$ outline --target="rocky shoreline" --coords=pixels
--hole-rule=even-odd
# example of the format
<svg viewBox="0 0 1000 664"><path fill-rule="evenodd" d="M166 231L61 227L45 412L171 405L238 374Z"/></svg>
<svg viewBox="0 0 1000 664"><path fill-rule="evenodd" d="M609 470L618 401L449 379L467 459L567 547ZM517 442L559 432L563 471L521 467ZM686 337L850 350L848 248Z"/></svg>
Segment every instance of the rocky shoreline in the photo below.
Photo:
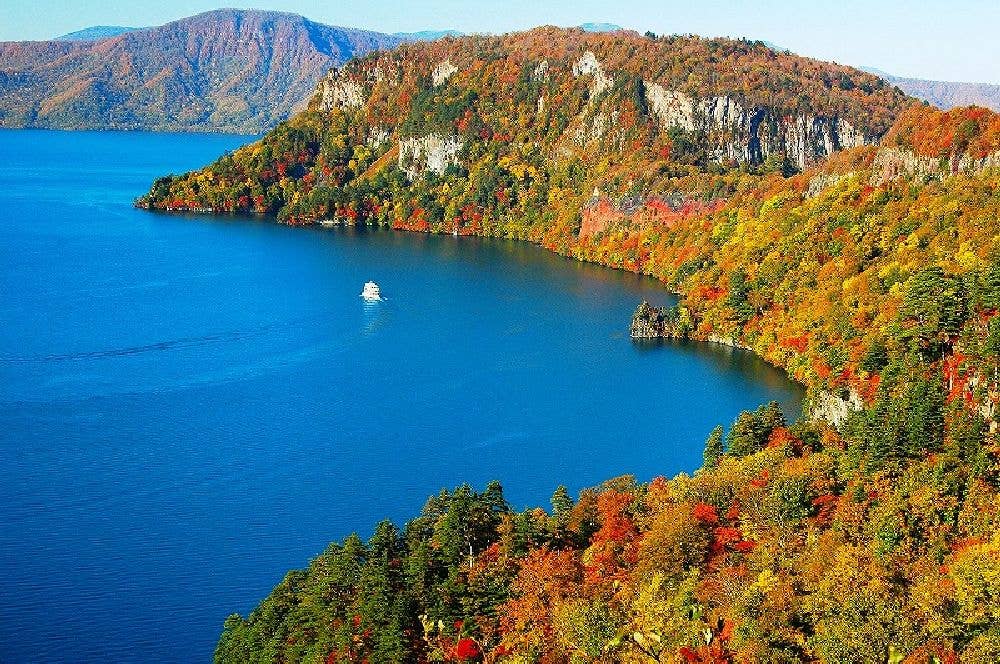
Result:
<svg viewBox="0 0 1000 664"><path fill-rule="evenodd" d="M693 328L684 308L679 306L669 308L652 306L647 301L643 301L637 308L632 318L630 330L632 339L655 339L659 338L688 339Z"/></svg>

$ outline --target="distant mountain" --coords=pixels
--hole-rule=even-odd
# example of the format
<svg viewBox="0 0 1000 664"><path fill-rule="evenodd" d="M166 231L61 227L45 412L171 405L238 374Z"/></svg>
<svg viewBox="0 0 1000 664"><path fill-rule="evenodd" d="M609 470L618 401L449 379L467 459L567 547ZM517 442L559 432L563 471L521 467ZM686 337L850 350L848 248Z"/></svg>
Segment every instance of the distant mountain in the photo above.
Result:
<svg viewBox="0 0 1000 664"><path fill-rule="evenodd" d="M463 36L464 33L454 30L427 30L415 32L396 32L391 35L404 41L433 41L445 37L451 36L456 37Z"/></svg>
<svg viewBox="0 0 1000 664"><path fill-rule="evenodd" d="M54 41L96 41L143 29L142 28L119 26L92 26L54 38Z"/></svg>
<svg viewBox="0 0 1000 664"><path fill-rule="evenodd" d="M393 47L404 40L387 34L322 25L294 14L226 9L209 12L161 26L132 31L96 41L0 42L0 127L25 127L71 129L136 129L225 131L257 133L274 126L302 105L329 68L374 50Z"/></svg>
<svg viewBox="0 0 1000 664"><path fill-rule="evenodd" d="M906 93L925 101L944 110L971 105L981 106L1000 112L1000 85L978 83L937 81L896 76L874 68L861 68L881 77L899 88Z"/></svg>
<svg viewBox="0 0 1000 664"><path fill-rule="evenodd" d="M581 29L587 32L595 33L608 32L615 32L623 29L621 26L610 23L584 23L578 26Z"/></svg>

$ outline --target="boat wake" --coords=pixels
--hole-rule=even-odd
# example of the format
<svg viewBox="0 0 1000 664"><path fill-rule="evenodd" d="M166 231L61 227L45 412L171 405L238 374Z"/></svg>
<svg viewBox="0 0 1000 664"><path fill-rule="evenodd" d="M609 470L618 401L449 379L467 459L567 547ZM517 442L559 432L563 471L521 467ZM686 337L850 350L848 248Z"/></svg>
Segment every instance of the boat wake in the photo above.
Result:
<svg viewBox="0 0 1000 664"><path fill-rule="evenodd" d="M132 356L184 348L196 347L214 344L234 342L257 335L261 331L247 332L238 331L193 337L189 337L121 348L77 352L73 353L26 356L0 356L0 362L9 364L77 361Z"/></svg>

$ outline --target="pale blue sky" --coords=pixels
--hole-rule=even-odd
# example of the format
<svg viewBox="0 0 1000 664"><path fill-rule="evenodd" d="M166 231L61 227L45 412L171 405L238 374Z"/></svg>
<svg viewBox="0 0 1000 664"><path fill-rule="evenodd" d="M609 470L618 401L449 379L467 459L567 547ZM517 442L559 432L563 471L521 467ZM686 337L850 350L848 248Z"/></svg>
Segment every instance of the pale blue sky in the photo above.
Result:
<svg viewBox="0 0 1000 664"><path fill-rule="evenodd" d="M894 74L934 79L1000 83L1000 0L812 0L804 2L769 0L643 0L639 1L603 0L477 2L473 0L340 0L242 0L237 6L294 12L324 23L390 32L449 28L469 32L507 32L543 24L574 25L584 22L610 22L641 31L652 30L658 33L694 33L706 36L744 36L773 42L801 54L853 65L875 67ZM91 25L156 25L228 4L214 0L0 0L0 40L46 39Z"/></svg>

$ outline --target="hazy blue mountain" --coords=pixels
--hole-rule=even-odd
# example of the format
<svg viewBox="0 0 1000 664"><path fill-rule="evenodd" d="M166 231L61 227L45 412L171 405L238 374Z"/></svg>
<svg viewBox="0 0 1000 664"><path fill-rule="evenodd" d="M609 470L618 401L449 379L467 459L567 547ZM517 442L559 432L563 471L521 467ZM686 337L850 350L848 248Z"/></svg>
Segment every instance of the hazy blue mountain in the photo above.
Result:
<svg viewBox="0 0 1000 664"><path fill-rule="evenodd" d="M54 38L54 41L96 41L113 37L143 29L143 28L120 26L91 26L86 28L65 34Z"/></svg>
<svg viewBox="0 0 1000 664"><path fill-rule="evenodd" d="M877 75L896 86L908 94L945 110L961 106L978 105L1000 112L1000 85L984 83L956 82L940 81L896 76L872 67L860 67L864 70Z"/></svg>
<svg viewBox="0 0 1000 664"><path fill-rule="evenodd" d="M621 26L610 23L603 23L588 22L577 26L587 32L599 33L602 32L615 32L623 29Z"/></svg>
<svg viewBox="0 0 1000 664"><path fill-rule="evenodd" d="M414 32L400 32L392 33L392 36L404 41L433 41L444 37L453 36L463 36L464 33L454 30L425 30Z"/></svg>

